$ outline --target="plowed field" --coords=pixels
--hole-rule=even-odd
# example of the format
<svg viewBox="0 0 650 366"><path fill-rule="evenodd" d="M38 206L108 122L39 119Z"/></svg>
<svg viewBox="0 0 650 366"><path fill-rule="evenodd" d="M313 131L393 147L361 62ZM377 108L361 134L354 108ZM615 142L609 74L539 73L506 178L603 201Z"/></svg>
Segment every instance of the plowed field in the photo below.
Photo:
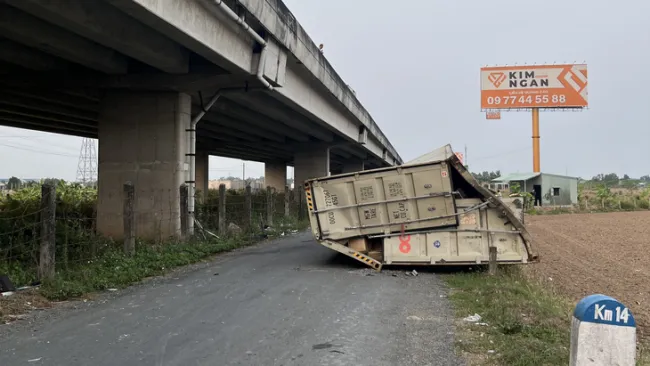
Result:
<svg viewBox="0 0 650 366"><path fill-rule="evenodd" d="M570 214L539 216L526 216L526 222L535 246L540 255L541 262L527 267L535 276L550 283L560 292L576 300L590 294L601 293L617 298L630 308L637 321L640 336L646 340L650 340L650 211L636 212L602 213L590 214Z"/></svg>

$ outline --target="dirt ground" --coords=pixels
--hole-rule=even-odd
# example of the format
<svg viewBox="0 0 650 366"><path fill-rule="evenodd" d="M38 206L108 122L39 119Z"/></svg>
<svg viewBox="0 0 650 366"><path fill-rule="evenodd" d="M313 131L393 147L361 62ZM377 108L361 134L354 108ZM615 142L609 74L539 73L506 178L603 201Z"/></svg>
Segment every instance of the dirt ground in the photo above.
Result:
<svg viewBox="0 0 650 366"><path fill-rule="evenodd" d="M561 293L577 300L589 294L600 293L614 297L628 306L637 320L639 334L646 342L650 340L650 211L630 212L526 216L526 222L535 246L540 255L541 262L526 267L536 277L550 284Z"/></svg>
<svg viewBox="0 0 650 366"><path fill-rule="evenodd" d="M6 297L0 297L0 324L23 319L29 311L34 310L50 308L51 307L51 303L40 295L36 290L28 290L26 291L18 292Z"/></svg>

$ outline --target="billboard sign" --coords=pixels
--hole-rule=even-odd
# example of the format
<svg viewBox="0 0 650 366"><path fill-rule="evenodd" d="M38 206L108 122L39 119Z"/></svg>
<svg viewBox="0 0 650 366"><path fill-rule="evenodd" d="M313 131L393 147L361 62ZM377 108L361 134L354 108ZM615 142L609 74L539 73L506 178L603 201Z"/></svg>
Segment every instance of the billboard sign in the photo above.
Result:
<svg viewBox="0 0 650 366"><path fill-rule="evenodd" d="M497 110L489 110L487 111L486 112L486 119L491 120L501 119L501 112Z"/></svg>
<svg viewBox="0 0 650 366"><path fill-rule="evenodd" d="M481 109L547 108L580 108L587 107L587 64L541 65L517 66L489 67L481 68Z"/></svg>

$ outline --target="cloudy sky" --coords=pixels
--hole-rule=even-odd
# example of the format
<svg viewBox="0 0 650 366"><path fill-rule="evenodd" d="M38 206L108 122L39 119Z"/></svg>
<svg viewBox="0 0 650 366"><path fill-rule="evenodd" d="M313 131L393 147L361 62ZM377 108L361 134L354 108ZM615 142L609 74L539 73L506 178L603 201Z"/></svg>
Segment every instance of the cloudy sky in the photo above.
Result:
<svg viewBox="0 0 650 366"><path fill-rule="evenodd" d="M529 112L502 112L502 119L487 121L479 106L479 67L489 65L587 62L589 69L589 109L581 112L541 112L541 165L544 172L587 177L600 173L614 172L636 177L650 173L650 21L650 0L622 0L615 2L600 0L549 0L542 2L503 0L482 1L414 0L400 2L381 0L283 0L317 44L323 43L325 55L345 81L354 88L358 97L404 159L408 160L447 143L457 151L467 147L470 170L478 171L499 169L503 172L532 171L531 117ZM81 142L78 138L0 127L0 177L15 175L25 178L54 177L74 180ZM210 178L242 174L242 161L212 157ZM247 162L246 176L262 176L263 164Z"/></svg>

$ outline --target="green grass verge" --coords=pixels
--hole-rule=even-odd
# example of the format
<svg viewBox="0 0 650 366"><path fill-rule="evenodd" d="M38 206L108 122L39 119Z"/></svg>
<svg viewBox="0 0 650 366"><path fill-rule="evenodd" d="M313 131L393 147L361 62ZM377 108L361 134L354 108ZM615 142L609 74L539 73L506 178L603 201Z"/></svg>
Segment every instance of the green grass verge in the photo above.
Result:
<svg viewBox="0 0 650 366"><path fill-rule="evenodd" d="M571 303L540 286L527 280L517 268L507 267L495 276L489 276L484 272L451 274L444 277L452 290L449 298L454 306L459 321L456 339L458 349L472 365L507 365L511 366L538 365L567 365L569 362ZM488 325L478 325L463 321L462 318L477 313L483 318L479 321Z"/></svg>
<svg viewBox="0 0 650 366"><path fill-rule="evenodd" d="M443 276L451 289L449 298L455 309L457 324L456 344L458 352L467 360L469 365L505 365L509 366L568 365L570 349L570 324L574 303L527 277L518 267L502 267L497 276L488 276L487 272L457 273ZM637 365L650 365L650 349L645 341L637 346ZM488 325L479 325L461 320L472 314L479 314L482 318L479 322Z"/></svg>
<svg viewBox="0 0 650 366"><path fill-rule="evenodd" d="M251 236L246 234L227 238L208 240L198 240L187 242L168 242L156 245L141 243L136 244L136 253L132 256L125 255L117 244L110 245L99 255L92 260L81 263L71 264L66 268L58 264L57 272L54 279L43 281L39 291L41 295L50 300L62 300L79 297L88 293L105 290L111 288L123 288L138 282L148 277L162 275L174 268L194 263L215 254L254 244L260 240L251 240ZM29 283L35 279L36 275L34 268L27 269L15 264L1 263L0 268L0 273L7 273L14 283L19 286ZM294 220L285 220L281 223L277 223L276 235L283 231L304 229L308 224ZM272 231L268 233L276 237Z"/></svg>

